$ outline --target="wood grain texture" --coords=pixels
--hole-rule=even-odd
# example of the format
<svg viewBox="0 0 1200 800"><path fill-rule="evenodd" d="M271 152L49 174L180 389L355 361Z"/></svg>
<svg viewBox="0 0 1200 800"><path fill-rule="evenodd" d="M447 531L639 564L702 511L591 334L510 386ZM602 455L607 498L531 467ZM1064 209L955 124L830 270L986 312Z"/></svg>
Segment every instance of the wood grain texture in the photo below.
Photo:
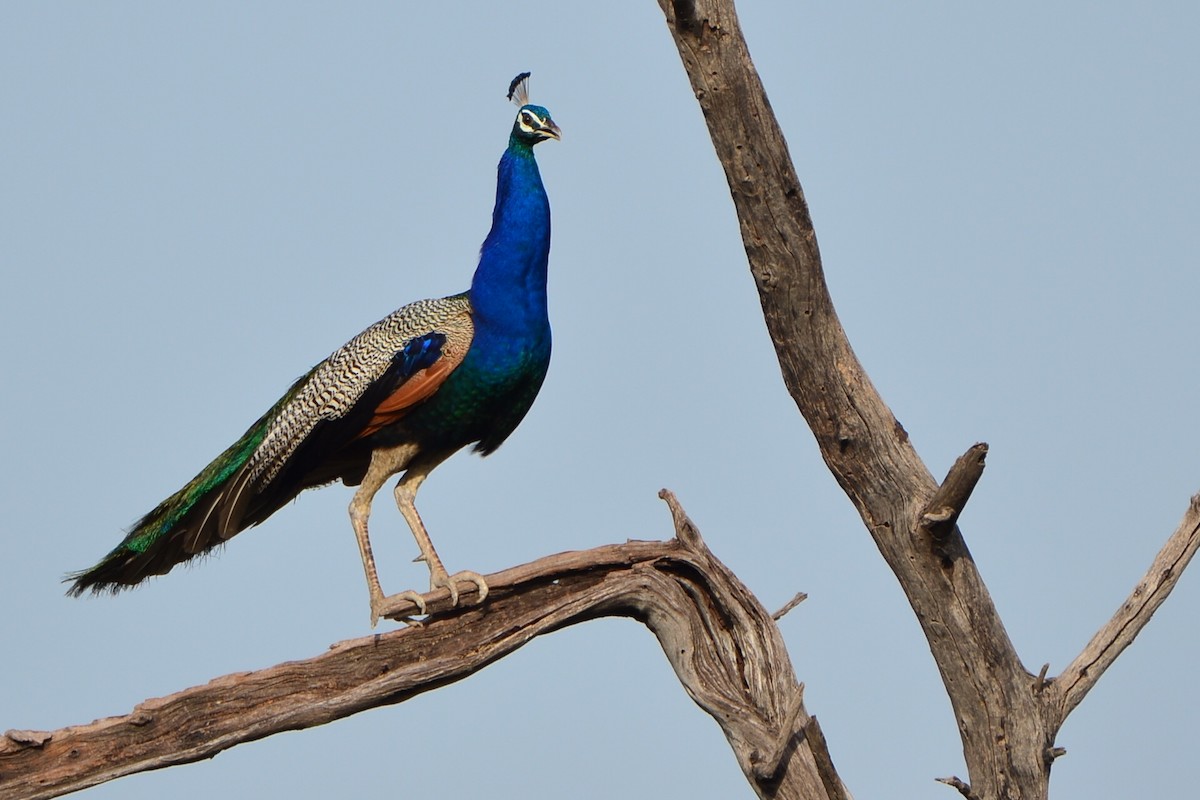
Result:
<svg viewBox="0 0 1200 800"><path fill-rule="evenodd" d="M857 361L833 308L802 188L740 31L731 0L659 0L727 177L751 270L787 387L815 435L823 458L855 507L904 591L920 623L956 714L970 779L941 778L968 799L1045 798L1052 762L1064 752L1053 741L1064 719L1151 618L1200 546L1200 496L1130 596L1060 677L1023 668L956 524L983 470L986 444L969 448L939 486ZM394 703L468 676L542 634L602 616L625 616L642 622L655 634L687 693L720 724L750 784L764 798L848 798L816 721L805 709L802 691L771 615L711 553L675 499L666 492L677 536L669 542L636 542L556 555L487 577L492 592L484 606L451 609L445 589L426 596L433 618L405 629L340 643L318 657L225 677L163 698L147 700L128 714L55 731L9 730L0 740L0 800L54 797L127 774L208 758L239 743L332 721L365 709ZM408 601L394 601L387 615L400 618L416 610Z"/></svg>
<svg viewBox="0 0 1200 800"><path fill-rule="evenodd" d="M709 550L675 499L666 493L679 537L668 542L636 542L556 555L487 577L491 590L487 605L457 610L399 630L338 643L325 654L256 671L231 674L166 697L146 700L128 714L52 731L11 730L0 738L0 798L7 800L52 798L129 774L209 758L230 747L281 732L320 725L371 708L402 702L420 693L462 679L543 634L602 616L625 616L642 622L655 634L688 694L721 725L746 775L762 797L825 797L832 763L822 740L811 740L802 733L810 720L778 629L763 606ZM431 594L430 610L448 609L443 590Z"/></svg>
<svg viewBox="0 0 1200 800"><path fill-rule="evenodd" d="M745 250L786 386L816 438L822 457L858 512L913 608L941 675L957 719L971 781L945 779L967 797L1039 800L1047 796L1051 764L1063 751L1053 741L1066 716L1164 601L1200 543L1200 514L1196 502L1128 600L1057 681L1033 675L1022 665L956 523L983 471L988 445L978 443L958 459L940 487L916 452L905 431L874 388L849 344L828 292L811 217L785 141L743 39L732 0L658 0L711 136L737 211Z"/></svg>
<svg viewBox="0 0 1200 800"><path fill-rule="evenodd" d="M1134 639L1169 595L1200 546L1200 494L1192 497L1182 521L1160 550L1145 574L1113 616L1093 637L1083 650L1051 684L1047 700L1055 706L1060 719L1064 719L1083 699L1107 669Z"/></svg>
<svg viewBox="0 0 1200 800"><path fill-rule="evenodd" d="M936 540L920 519L940 487L918 455L903 428L876 391L850 346L829 294L809 210L786 143L750 57L731 1L725 0L659 1L701 108L737 210L745 250L786 385L816 439L825 462L858 511L871 536L900 583L924 631L956 714L973 785L983 797L1036 798L1045 795L1030 787L1047 786L1049 765L1043 756L1050 734L1046 713L1029 689L1033 677L1024 669L957 527Z"/></svg>

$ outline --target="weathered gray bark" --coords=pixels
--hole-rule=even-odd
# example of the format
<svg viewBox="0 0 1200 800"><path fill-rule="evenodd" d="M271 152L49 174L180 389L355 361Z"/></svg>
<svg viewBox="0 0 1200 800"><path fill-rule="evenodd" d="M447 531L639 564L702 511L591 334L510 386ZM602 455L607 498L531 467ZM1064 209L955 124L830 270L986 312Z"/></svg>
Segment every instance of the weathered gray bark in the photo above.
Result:
<svg viewBox="0 0 1200 800"><path fill-rule="evenodd" d="M816 438L824 459L858 511L918 617L956 713L971 781L942 779L971 799L1045 798L1060 725L1166 598L1200 544L1200 498L1194 498L1183 520L1126 602L1058 678L1030 674L1018 657L955 523L983 471L987 445L973 445L938 485L866 375L845 338L826 287L811 219L784 140L742 38L731 0L659 0L729 181L752 273L786 384ZM847 798L815 718L809 716L777 628L760 604L709 551L672 497L665 495L675 519L676 540L634 543L554 556L488 577L492 591L486 606L459 610L414 627L341 643L319 657L216 679L208 684L140 704L131 714L50 732L10 730L0 741L0 800L54 797L127 774L207 758L231 746L279 732L318 725L372 707L394 703L469 675L541 634L600 616L628 616L653 630L686 690L721 725L748 780L761 798ZM447 611L445 590L430 595L430 612ZM412 613L411 604L395 604L390 616Z"/></svg>
<svg viewBox="0 0 1200 800"><path fill-rule="evenodd" d="M53 731L8 731L0 740L0 799L11 800L55 797L128 774L209 758L230 747L284 731L320 725L370 708L399 703L420 693L466 677L544 633L603 616L624 616L640 620L656 635L687 693L721 725L745 774L762 797L844 798L815 719L808 715L777 626L753 595L712 555L671 494L663 493L673 513L677 538L667 542L637 542L553 556L487 577L491 591L487 604L375 636L341 642L322 655L253 672L228 675L167 697L147 700L129 714ZM430 595L431 612L448 609L445 589ZM395 606L396 615L414 610L406 602Z"/></svg>
<svg viewBox="0 0 1200 800"><path fill-rule="evenodd" d="M812 430L827 465L858 510L871 536L901 585L924 631L957 717L971 782L945 779L973 798L1046 798L1056 735L1065 717L1162 602L1200 543L1196 501L1132 597L1058 680L1032 675L1021 663L955 522L983 470L986 445L975 445L956 464L940 487L922 462L904 430L870 382L844 334L826 286L812 221L786 144L742 37L732 0L659 0L707 125L736 207L747 257L788 390Z"/></svg>

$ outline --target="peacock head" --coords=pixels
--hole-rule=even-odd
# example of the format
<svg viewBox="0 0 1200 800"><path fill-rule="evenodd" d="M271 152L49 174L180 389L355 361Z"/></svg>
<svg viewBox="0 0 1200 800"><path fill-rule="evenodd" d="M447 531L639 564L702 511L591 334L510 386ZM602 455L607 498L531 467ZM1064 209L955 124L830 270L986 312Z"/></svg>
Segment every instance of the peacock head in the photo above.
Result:
<svg viewBox="0 0 1200 800"><path fill-rule="evenodd" d="M520 74L511 82L507 98L520 106L511 135L511 140L530 147L546 139L561 140L561 130L544 107L528 103L528 81L530 73L526 72Z"/></svg>
<svg viewBox="0 0 1200 800"><path fill-rule="evenodd" d="M547 139L553 139L557 140L561 138L561 130L544 107L528 104L521 107L514 124L512 136L521 142L530 146Z"/></svg>

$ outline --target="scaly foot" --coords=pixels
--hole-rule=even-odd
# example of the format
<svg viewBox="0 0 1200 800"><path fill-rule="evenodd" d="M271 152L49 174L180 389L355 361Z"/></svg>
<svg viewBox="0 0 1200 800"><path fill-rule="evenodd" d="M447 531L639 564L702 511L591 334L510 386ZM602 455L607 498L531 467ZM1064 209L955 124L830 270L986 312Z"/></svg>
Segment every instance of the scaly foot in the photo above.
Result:
<svg viewBox="0 0 1200 800"><path fill-rule="evenodd" d="M483 577L474 571L462 571L449 576L444 569L431 575L431 591L441 588L447 588L452 606L458 606L460 597L458 583L468 583L473 584L478 593L477 605L486 599L489 589ZM417 607L416 614L423 615L427 613L426 597L412 589L389 596L371 596L372 629L384 617L388 607L394 607L399 601L408 601Z"/></svg>
<svg viewBox="0 0 1200 800"><path fill-rule="evenodd" d="M450 599L453 606L457 606L459 602L459 593L457 583L464 582L474 584L478 592L478 598L476 604L482 603L486 598L489 590L484 578L476 572L470 571L461 571L449 576L444 569L431 571L430 585L432 590L443 587L447 589L450 595Z"/></svg>
<svg viewBox="0 0 1200 800"><path fill-rule="evenodd" d="M417 614L426 615L426 602L423 595L413 590L407 590L385 598L381 594L378 598L372 597L371 606L372 620L371 627L374 628L379 620L384 616L386 610L385 605L392 605L397 602L406 600L417 606Z"/></svg>

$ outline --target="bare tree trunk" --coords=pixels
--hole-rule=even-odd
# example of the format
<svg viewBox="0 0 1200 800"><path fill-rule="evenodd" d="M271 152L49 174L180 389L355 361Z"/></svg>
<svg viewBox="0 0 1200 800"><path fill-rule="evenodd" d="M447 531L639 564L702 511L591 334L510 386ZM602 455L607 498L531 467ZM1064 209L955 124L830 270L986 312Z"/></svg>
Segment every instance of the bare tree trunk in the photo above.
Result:
<svg viewBox="0 0 1200 800"><path fill-rule="evenodd" d="M1028 672L1019 659L955 523L984 469L987 445L968 448L939 486L872 385L846 339L827 290L810 216L787 149L742 37L731 0L658 0L704 115L734 200L749 262L787 386L816 438L826 463L858 511L917 615L956 713L971 781L941 778L969 799L1045 799L1059 726L1164 601L1200 545L1200 497L1194 498L1182 521L1131 595L1059 678ZM131 714L49 732L11 729L0 740L0 800L53 797L131 773L208 758L226 748L279 732L318 725L371 707L399 703L428 689L462 679L544 633L601 616L628 616L653 630L689 695L721 725L747 778L761 798L847 798L815 718L809 716L775 622L745 587L711 554L673 497L665 492L677 533L672 542L636 542L550 557L488 577L491 594L483 607L450 610L444 589L428 596L432 618L402 630L341 643L317 658L230 676L139 705ZM413 613L412 604L396 603L389 617Z"/></svg>
<svg viewBox="0 0 1200 800"><path fill-rule="evenodd" d="M944 779L969 797L1035 800L1047 797L1050 766L1059 753L1053 742L1062 722L1103 671L1138 632L1171 589L1199 543L1196 501L1132 597L1058 681L1031 674L1021 663L955 522L982 472L987 445L974 445L954 466L940 487L921 460L904 430L874 388L846 339L829 295L808 208L783 137L743 39L732 0L659 0L723 167L738 214L745 249L787 387L812 430L828 467L858 510L875 543L896 576L923 629L955 711L971 781Z"/></svg>

